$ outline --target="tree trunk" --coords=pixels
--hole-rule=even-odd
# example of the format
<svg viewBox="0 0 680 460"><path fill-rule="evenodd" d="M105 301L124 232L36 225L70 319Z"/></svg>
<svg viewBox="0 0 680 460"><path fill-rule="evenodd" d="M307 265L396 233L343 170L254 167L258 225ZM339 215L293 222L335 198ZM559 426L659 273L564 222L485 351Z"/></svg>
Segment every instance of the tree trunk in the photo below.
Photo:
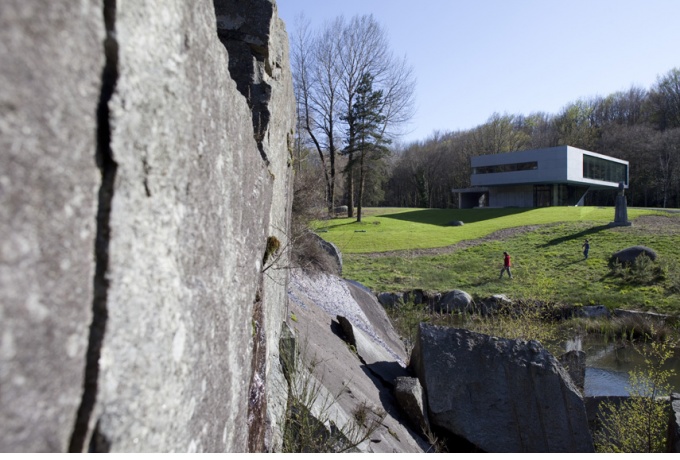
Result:
<svg viewBox="0 0 680 460"><path fill-rule="evenodd" d="M354 194L353 171L353 155L351 152L348 156L347 177L347 183L348 205L348 213L347 217L350 218L354 217Z"/></svg>
<svg viewBox="0 0 680 460"><path fill-rule="evenodd" d="M357 205L357 222L361 222L362 214L362 206L364 186L365 179L364 168L364 154L365 153L361 152L360 157L360 167L359 169L360 175Z"/></svg>

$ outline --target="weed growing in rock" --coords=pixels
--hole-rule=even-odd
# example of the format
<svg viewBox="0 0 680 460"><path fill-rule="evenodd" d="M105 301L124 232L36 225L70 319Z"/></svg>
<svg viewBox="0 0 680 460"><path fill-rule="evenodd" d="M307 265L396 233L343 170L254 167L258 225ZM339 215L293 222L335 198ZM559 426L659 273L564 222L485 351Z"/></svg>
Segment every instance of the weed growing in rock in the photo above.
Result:
<svg viewBox="0 0 680 460"><path fill-rule="evenodd" d="M315 360L308 357L305 353L299 354L295 352L282 353L283 365L289 386L288 405L284 422L282 452L288 453L358 452L357 447L368 439L381 425L386 415L384 411L372 408L364 401L356 405L351 415L345 414L337 400L348 390L344 387L336 394L332 394L314 377ZM310 363L309 369L306 363Z"/></svg>
<svg viewBox="0 0 680 460"><path fill-rule="evenodd" d="M668 382L675 373L674 369L664 369L663 364L674 354L670 340L652 342L647 348L640 349L645 357L645 369L636 369L630 372L630 398L617 405L613 402L600 403L599 410L601 415L594 437L597 452L622 453L642 453L665 452L666 438L666 430L669 414L669 405L665 397L671 394L671 387Z"/></svg>

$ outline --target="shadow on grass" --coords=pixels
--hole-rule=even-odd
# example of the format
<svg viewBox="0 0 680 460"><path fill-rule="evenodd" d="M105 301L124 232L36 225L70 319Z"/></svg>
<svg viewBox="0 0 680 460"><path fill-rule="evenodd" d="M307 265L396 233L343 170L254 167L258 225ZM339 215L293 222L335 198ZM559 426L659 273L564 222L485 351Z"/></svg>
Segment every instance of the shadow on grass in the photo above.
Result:
<svg viewBox="0 0 680 460"><path fill-rule="evenodd" d="M537 247L544 248L570 241L584 238L590 235L598 233L611 227L607 225L600 225L569 235L557 238L550 240L543 244Z"/></svg>
<svg viewBox="0 0 680 460"><path fill-rule="evenodd" d="M562 267L583 263L587 260L583 257L579 257L581 258L574 259L570 261L565 261L556 265L556 267Z"/></svg>
<svg viewBox="0 0 680 460"><path fill-rule="evenodd" d="M449 222L456 220L464 222L465 224L498 218L530 211L534 208L488 208L486 209L430 209L389 214L383 214L375 217L382 217L418 223L442 226L448 226Z"/></svg>

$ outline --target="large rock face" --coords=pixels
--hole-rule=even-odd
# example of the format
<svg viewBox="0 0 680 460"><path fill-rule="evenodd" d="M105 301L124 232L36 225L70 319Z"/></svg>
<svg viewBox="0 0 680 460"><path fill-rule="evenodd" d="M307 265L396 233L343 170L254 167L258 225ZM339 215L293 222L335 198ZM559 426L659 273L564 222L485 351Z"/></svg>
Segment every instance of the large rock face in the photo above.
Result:
<svg viewBox="0 0 680 460"><path fill-rule="evenodd" d="M539 343L495 338L461 329L438 327L421 323L416 345L410 361L427 394L430 423L467 440L483 451L492 452L593 452L593 445L587 422L583 399L562 367Z"/></svg>
<svg viewBox="0 0 680 460"><path fill-rule="evenodd" d="M104 28L100 2L50 2L6 0L0 8L0 181L0 364L0 451L66 451L81 397L89 328L92 316L93 280L95 269L93 257L100 176L95 162L97 121L95 116L99 97L104 56L102 45Z"/></svg>
<svg viewBox="0 0 680 460"><path fill-rule="evenodd" d="M406 375L405 364L406 352L377 299L359 287L336 276L325 274L310 276L297 269L292 272L289 288L290 325L296 335L302 363L298 368L297 376L292 380L314 389L312 398L300 398L299 393L292 392L292 400L305 399L313 415L326 426L334 425L347 435L351 445L356 444L355 449L364 452L390 453L395 452L422 452L428 448L417 427L409 428L392 393L392 388L398 377ZM384 415L381 423L371 429L362 419L374 419ZM352 347L340 337L352 335L354 343ZM340 316L345 329L336 320ZM363 412L367 417L356 417Z"/></svg>
<svg viewBox="0 0 680 460"><path fill-rule="evenodd" d="M289 220L291 171L288 160L294 117L294 104L285 31L272 1L235 2L166 0L53 2L13 0L3 2L0 33L0 107L2 248L0 267L2 348L0 372L2 429L0 444L1 451L109 450L114 451L242 451L271 449L276 443L276 417L284 408L286 396L271 389L283 379L278 367L278 338L286 304L286 234ZM218 37L216 9L223 21L250 25L247 35L260 41L232 52ZM239 89L255 81L267 96L254 105ZM268 241L278 240L279 251L264 257ZM257 113L267 113L267 123L256 124Z"/></svg>

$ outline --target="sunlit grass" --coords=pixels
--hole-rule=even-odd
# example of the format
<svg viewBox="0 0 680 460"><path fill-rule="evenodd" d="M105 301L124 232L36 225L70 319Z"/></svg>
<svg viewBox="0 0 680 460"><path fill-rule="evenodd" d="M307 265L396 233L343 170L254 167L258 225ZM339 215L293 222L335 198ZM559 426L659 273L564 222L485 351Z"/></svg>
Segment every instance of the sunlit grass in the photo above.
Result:
<svg viewBox="0 0 680 460"><path fill-rule="evenodd" d="M360 224L353 218L337 218L315 223L315 229L322 234L323 238L336 244L344 254L355 254L445 247L461 241L482 238L498 230L529 225L543 225L558 222L573 222L588 221L595 225L604 225L614 220L614 208L586 207L551 207L535 209L505 208L501 209L473 209L453 210L398 208L367 208ZM630 220L642 215L658 213L650 210L629 209L628 213ZM463 226L447 226L450 221L463 221Z"/></svg>
<svg viewBox="0 0 680 460"><path fill-rule="evenodd" d="M438 292L460 289L478 297L504 292L513 298L531 298L577 305L603 304L611 308L641 309L680 313L680 237L668 232L651 233L635 226L612 228L606 226L613 218L613 209L589 208L546 208L519 212L515 210L490 210L486 213L468 214L487 210L451 211L429 211L422 214L421 222L399 220L394 212L391 217L375 216L382 224L366 224L367 232L353 237L354 252L343 250L344 277L359 281L377 292L401 292L412 289L423 289ZM614 276L608 264L611 253L633 245L651 246L659 255L658 264L664 268L665 277L657 282L645 285L626 282L623 278ZM502 240L488 239L450 253L419 255L414 249L446 246L465 239L478 239L499 229L540 224L536 229L507 237ZM504 250L512 255L514 279L498 279ZM403 244L401 251L387 256L367 253L369 248L395 249L396 240ZM465 221L469 221L463 227L447 227L433 223L457 219ZM590 258L584 261L581 247L585 237L591 240ZM339 244L341 233L330 230L323 237ZM629 209L629 219L654 212ZM447 239L436 240L435 235L448 234ZM404 228L411 228L412 234L404 234ZM356 241L363 241L366 245L361 247Z"/></svg>

